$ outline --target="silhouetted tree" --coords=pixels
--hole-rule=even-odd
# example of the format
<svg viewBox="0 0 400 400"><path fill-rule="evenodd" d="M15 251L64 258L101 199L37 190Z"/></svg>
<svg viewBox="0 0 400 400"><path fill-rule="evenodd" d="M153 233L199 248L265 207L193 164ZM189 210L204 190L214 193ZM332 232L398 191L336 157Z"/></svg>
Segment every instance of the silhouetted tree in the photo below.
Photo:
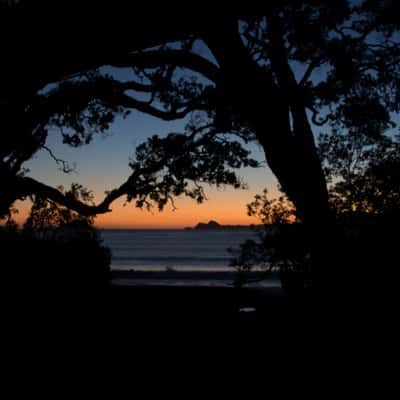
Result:
<svg viewBox="0 0 400 400"><path fill-rule="evenodd" d="M395 1L367 0L361 2L309 0L305 1L270 1L265 7L265 14L254 17L195 13L157 17L135 11L133 20L127 4L87 6L73 2L22 1L3 8L0 22L2 38L11 37L4 32L13 32L13 41L4 42L2 84L2 142L0 164L3 191L0 214L4 214L16 199L34 194L57 202L86 215L107 212L112 201L125 195L140 206L154 200L161 209L173 196L185 193L201 201L204 197L202 182L241 185L231 169L256 164L232 137L261 143L268 164L278 179L283 190L294 204L312 246L315 267L324 263L326 250L333 237L327 187L314 141L313 126L329 124L339 130L352 130L371 137L381 135L391 124L390 113L398 112L400 51ZM21 175L23 163L44 146L50 127L63 129L64 142L75 147L90 142L93 134L106 131L116 116L134 109L165 120L189 118L185 133L174 133L163 139L152 138L138 150L131 164L133 174L118 188L110 191L99 205L91 206L65 196L59 191L31 178ZM95 68L106 66L132 69L131 78L122 81ZM114 30L103 30L111 20L120 22ZM74 30L70 30L70 18L74 20ZM64 14L63 22L54 16ZM95 10L96 18L87 18ZM51 30L51 43L47 38Z"/></svg>
<svg viewBox="0 0 400 400"><path fill-rule="evenodd" d="M394 276L395 270L388 270L389 260L396 258L395 251L391 237L399 222L400 198L400 150L399 136L394 134L371 137L355 132L339 132L335 130L330 134L324 134L319 137L319 152L329 186L330 204L338 222L344 230L346 240L341 242L343 250L335 249L343 258L346 253L346 260L342 259L341 264L349 267L346 272L348 280L354 269L359 274L362 267L364 275L379 268L381 272L385 271L390 276ZM263 223L265 228L259 232L259 240L248 240L240 246L239 254L232 261L232 265L238 269L247 271L256 266L267 270L279 269L284 285L291 291L297 283L299 289L308 280L310 248L304 238L304 230L300 221L293 225L288 225L295 221L296 211L291 203L283 196L273 199L269 199L267 189L262 194L256 195L253 202L247 204L248 214L256 217ZM302 278L294 282L294 276Z"/></svg>
<svg viewBox="0 0 400 400"><path fill-rule="evenodd" d="M335 131L329 135L321 135L319 139L319 148L329 185L330 200L333 208L338 215L361 214L381 214L394 213L400 209L400 136L396 135L380 136L372 138L365 135L361 135L357 132L341 132Z"/></svg>

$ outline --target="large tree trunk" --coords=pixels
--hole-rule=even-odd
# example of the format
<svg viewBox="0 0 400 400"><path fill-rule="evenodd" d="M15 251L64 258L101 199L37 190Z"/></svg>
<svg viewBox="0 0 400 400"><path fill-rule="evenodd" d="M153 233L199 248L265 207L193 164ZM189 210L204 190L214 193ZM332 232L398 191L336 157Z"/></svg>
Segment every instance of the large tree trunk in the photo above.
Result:
<svg viewBox="0 0 400 400"><path fill-rule="evenodd" d="M232 106L234 113L246 124L252 128L264 150L267 163L277 178L284 191L293 202L307 234L312 256L312 271L314 282L321 286L326 286L327 278L331 274L334 263L329 260L334 235L333 222L329 208L327 186L317 152L311 128L307 118L305 108L298 94L291 92L276 83L276 79L252 61L239 36L232 20L231 28L210 36L206 40L221 68L219 88L223 93L226 102Z"/></svg>

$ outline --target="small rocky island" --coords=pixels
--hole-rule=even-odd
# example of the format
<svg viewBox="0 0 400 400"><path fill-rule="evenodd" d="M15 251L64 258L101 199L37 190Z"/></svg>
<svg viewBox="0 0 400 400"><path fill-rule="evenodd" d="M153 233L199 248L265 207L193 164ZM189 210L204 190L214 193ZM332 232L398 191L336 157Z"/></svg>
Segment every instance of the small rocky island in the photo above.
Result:
<svg viewBox="0 0 400 400"><path fill-rule="evenodd" d="M195 227L186 227L183 229L188 230L227 230L246 229L246 230L255 228L257 226L253 225L222 225L217 222L213 220L211 220L207 223L201 223L203 222L198 223Z"/></svg>

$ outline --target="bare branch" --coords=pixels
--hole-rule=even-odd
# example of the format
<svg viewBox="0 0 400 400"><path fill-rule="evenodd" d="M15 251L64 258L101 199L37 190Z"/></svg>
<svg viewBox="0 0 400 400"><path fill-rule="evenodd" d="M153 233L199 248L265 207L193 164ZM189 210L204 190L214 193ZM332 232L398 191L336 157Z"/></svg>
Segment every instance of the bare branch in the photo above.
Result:
<svg viewBox="0 0 400 400"><path fill-rule="evenodd" d="M309 64L302 78L299 83L300 86L302 86L306 83L309 78L311 74L314 70L316 68L321 64L321 60L313 59Z"/></svg>
<svg viewBox="0 0 400 400"><path fill-rule="evenodd" d="M126 90L132 90L140 92L152 93L158 89L153 85L147 84L145 84L131 80L127 82L121 82L120 85L121 89Z"/></svg>
<svg viewBox="0 0 400 400"><path fill-rule="evenodd" d="M69 173L75 171L75 167L73 167L71 168L68 162L59 158L55 156L51 149L44 145L41 146L41 147L48 152L51 158L59 165L61 165L60 170L65 173Z"/></svg>
<svg viewBox="0 0 400 400"><path fill-rule="evenodd" d="M172 211L177 211L178 209L175 204L175 202L172 196L170 196L169 194L168 199L170 202L172 206Z"/></svg>

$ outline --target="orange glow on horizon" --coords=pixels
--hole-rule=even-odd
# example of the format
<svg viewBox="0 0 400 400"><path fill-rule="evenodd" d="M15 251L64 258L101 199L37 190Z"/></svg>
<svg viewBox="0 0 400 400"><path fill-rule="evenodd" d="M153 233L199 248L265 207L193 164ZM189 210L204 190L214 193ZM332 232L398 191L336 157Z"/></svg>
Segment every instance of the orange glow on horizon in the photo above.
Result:
<svg viewBox="0 0 400 400"><path fill-rule="evenodd" d="M232 203L215 204L215 202L206 202L201 205L189 200L183 199L176 204L177 210L174 211L170 206L167 206L164 211L160 212L156 208L151 212L135 208L134 204L128 204L124 207L122 201L115 204L112 212L106 214L98 215L94 224L101 228L175 228L192 227L201 222L206 222L214 220L221 224L228 225L246 225L258 223L254 217L247 216L246 212L245 203L241 204L233 199Z"/></svg>
<svg viewBox="0 0 400 400"><path fill-rule="evenodd" d="M107 228L126 229L130 228L137 229L175 228L192 227L201 222L206 223L212 219L223 225L247 225L260 223L255 217L249 217L246 213L246 204L250 202L254 195L246 191L221 190L210 193L210 199L201 204L187 198L180 198L176 200L176 204L177 209L173 211L170 205L166 206L165 210L160 213L156 207L152 212L136 208L133 201L125 206L122 198L111 205L112 211L105 214L98 215L95 220L95 226L99 228ZM19 211L14 218L19 225L23 224L29 212L30 206L30 202L26 201L15 204Z"/></svg>

